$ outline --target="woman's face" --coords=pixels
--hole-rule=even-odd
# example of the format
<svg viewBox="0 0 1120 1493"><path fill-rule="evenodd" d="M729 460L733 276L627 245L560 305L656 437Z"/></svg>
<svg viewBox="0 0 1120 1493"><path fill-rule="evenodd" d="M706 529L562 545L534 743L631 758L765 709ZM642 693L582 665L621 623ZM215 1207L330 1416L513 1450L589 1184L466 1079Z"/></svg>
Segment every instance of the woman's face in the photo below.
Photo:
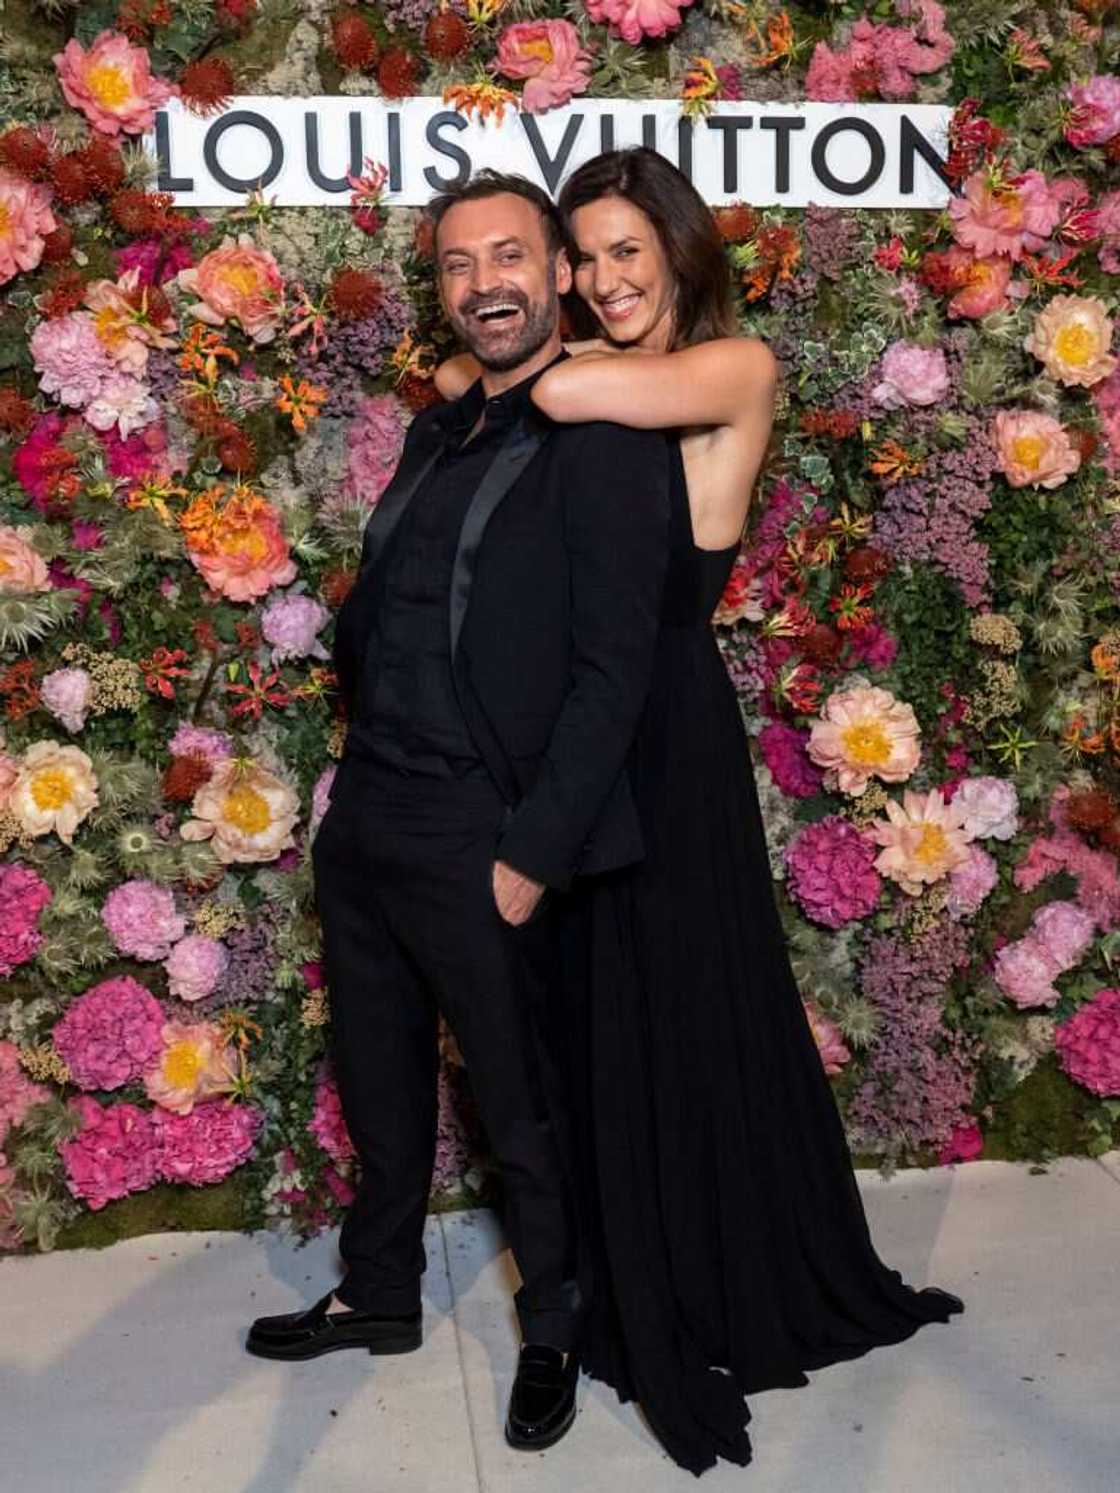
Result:
<svg viewBox="0 0 1120 1493"><path fill-rule="evenodd" d="M599 320L607 337L617 343L638 344L665 352L672 339L675 286L662 244L651 220L631 202L618 196L607 196L575 209L571 219L571 230L578 247L574 278L575 288Z"/></svg>

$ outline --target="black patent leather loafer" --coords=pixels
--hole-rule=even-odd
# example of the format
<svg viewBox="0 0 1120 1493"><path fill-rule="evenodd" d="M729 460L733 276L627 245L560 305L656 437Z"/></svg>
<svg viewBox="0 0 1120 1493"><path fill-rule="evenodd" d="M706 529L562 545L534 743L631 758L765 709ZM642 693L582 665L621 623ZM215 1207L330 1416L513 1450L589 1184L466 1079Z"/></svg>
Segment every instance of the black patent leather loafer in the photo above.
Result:
<svg viewBox="0 0 1120 1493"><path fill-rule="evenodd" d="M245 1345L248 1352L260 1357L287 1360L305 1360L345 1348L362 1348L373 1354L384 1355L405 1353L420 1348L422 1339L421 1312L405 1317L386 1317L352 1311L327 1313L333 1293L329 1293L312 1307L301 1312L262 1317L253 1321Z"/></svg>
<svg viewBox="0 0 1120 1493"><path fill-rule="evenodd" d="M563 1352L549 1346L528 1344L521 1348L517 1373L512 1390L504 1435L510 1446L522 1450L541 1450L558 1442L572 1426L576 1414L576 1388L578 1380L578 1362L575 1354L569 1354L565 1365Z"/></svg>

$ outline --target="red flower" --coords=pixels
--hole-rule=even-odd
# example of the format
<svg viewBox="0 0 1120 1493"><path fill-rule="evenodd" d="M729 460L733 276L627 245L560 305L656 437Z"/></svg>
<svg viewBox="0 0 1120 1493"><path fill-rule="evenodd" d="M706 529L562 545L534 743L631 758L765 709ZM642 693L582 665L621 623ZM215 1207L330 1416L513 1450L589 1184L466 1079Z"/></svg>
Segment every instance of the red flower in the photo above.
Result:
<svg viewBox="0 0 1120 1493"><path fill-rule="evenodd" d="M292 696L281 682L279 671L275 670L265 677L260 665L255 661L248 664L247 669L250 683L227 684L225 693L244 696L229 712L232 717L248 715L255 721L260 720L265 704L282 709L291 703Z"/></svg>
<svg viewBox="0 0 1120 1493"><path fill-rule="evenodd" d="M139 666L144 673L146 686L149 691L170 700L175 698L175 688L172 682L174 678L190 676L190 669L182 666L189 656L184 649L171 650L161 645L155 649L150 658L139 660Z"/></svg>
<svg viewBox="0 0 1120 1493"><path fill-rule="evenodd" d="M210 56L188 63L180 78L180 92L183 103L192 113L205 118L226 108L238 88L232 68L222 57Z"/></svg>

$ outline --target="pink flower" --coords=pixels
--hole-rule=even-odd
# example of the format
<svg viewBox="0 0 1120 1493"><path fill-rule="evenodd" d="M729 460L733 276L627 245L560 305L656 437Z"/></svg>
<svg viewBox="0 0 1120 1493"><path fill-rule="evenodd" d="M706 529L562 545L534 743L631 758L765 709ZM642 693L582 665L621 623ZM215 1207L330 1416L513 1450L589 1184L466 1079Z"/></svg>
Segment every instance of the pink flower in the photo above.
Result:
<svg viewBox="0 0 1120 1493"><path fill-rule="evenodd" d="M228 504L207 549L188 549L188 556L211 589L229 600L247 602L258 600L275 586L288 584L296 578L297 572L277 511L264 498L254 495L234 514L236 499Z"/></svg>
<svg viewBox="0 0 1120 1493"><path fill-rule="evenodd" d="M1037 910L1033 918L1030 932L1057 962L1063 971L1074 968L1082 959L1093 941L1095 934L1094 920L1090 913L1078 905L1063 901L1054 901Z"/></svg>
<svg viewBox="0 0 1120 1493"><path fill-rule="evenodd" d="M1032 486L1053 489L1064 483L1081 465L1080 453L1072 444L1064 427L1052 416L1029 409L998 410L992 421L991 436L1004 477L1012 487Z"/></svg>
<svg viewBox="0 0 1120 1493"><path fill-rule="evenodd" d="M113 374L113 365L96 331L92 316L87 311L76 311L60 318L42 321L32 333L29 344L35 368L40 374L39 387L46 394L57 397L64 405L83 408L99 395L106 379Z"/></svg>
<svg viewBox="0 0 1120 1493"><path fill-rule="evenodd" d="M20 1065L19 1050L13 1042L0 1040L0 1147L4 1144L10 1129L21 1124L32 1107L49 1100L52 1096L49 1089L28 1079Z"/></svg>
<svg viewBox="0 0 1120 1493"><path fill-rule="evenodd" d="M167 745L173 756L198 756L215 765L233 755L233 742L224 732L191 724L182 724L178 728Z"/></svg>
<svg viewBox="0 0 1120 1493"><path fill-rule="evenodd" d="M961 826L963 812L955 801L947 805L939 788L924 794L906 789L901 806L893 798L886 803L887 820L875 820L869 830L882 849L875 862L876 869L899 884L910 895L919 895L923 886L938 882L969 857L968 844Z"/></svg>
<svg viewBox="0 0 1120 1493"><path fill-rule="evenodd" d="M265 641L272 645L271 657L273 664L309 657L325 660L330 655L316 635L330 620L330 611L312 597L297 593L278 597L265 608L261 617L261 631Z"/></svg>
<svg viewBox="0 0 1120 1493"><path fill-rule="evenodd" d="M164 1012L150 991L127 975L101 981L72 1002L53 1029L54 1046L69 1068L73 1081L82 1089L114 1090L135 1079L160 1049Z"/></svg>
<svg viewBox="0 0 1120 1493"><path fill-rule="evenodd" d="M941 348L925 348L900 340L892 344L883 355L879 372L880 380L872 390L871 398L878 404L892 410L908 405L923 406L936 404L944 398L949 389L949 377L944 353Z"/></svg>
<svg viewBox="0 0 1120 1493"><path fill-rule="evenodd" d="M18 527L0 526L0 594L26 594L46 592L52 589L47 565L41 557L23 537Z"/></svg>
<svg viewBox="0 0 1120 1493"><path fill-rule="evenodd" d="M893 664L898 652L898 639L877 621L851 630L847 634L848 652L846 664L853 667L864 663L872 671L885 670Z"/></svg>
<svg viewBox="0 0 1120 1493"><path fill-rule="evenodd" d="M969 844L968 858L952 868L949 874L949 892L946 907L949 916L956 921L971 916L978 910L998 881L998 866L993 857L978 844Z"/></svg>
<svg viewBox="0 0 1120 1493"><path fill-rule="evenodd" d="M169 309L163 316L149 314L146 293L140 289L139 272L135 269L123 274L119 283L103 278L90 283L85 289L84 304L93 315L95 329L109 357L120 370L142 379L147 369L149 348L171 349L175 344L176 321Z"/></svg>
<svg viewBox="0 0 1120 1493"><path fill-rule="evenodd" d="M764 728L758 738L759 746L768 769L781 791L789 796L799 798L811 797L820 791L824 774L810 761L807 751L808 732L798 730L782 721L773 721Z"/></svg>
<svg viewBox="0 0 1120 1493"><path fill-rule="evenodd" d="M920 761L920 729L912 707L896 699L888 690L862 685L832 693L811 729L808 749L811 760L834 775L840 791L855 797L862 794L872 776L887 782L902 782L910 777Z"/></svg>
<svg viewBox="0 0 1120 1493"><path fill-rule="evenodd" d="M1040 171L1030 170L1010 179L1002 188L990 185L987 170L981 169L965 180L963 196L950 198L949 207L954 237L980 259L998 254L1017 262L1025 252L1040 249L1061 218L1061 205Z"/></svg>
<svg viewBox="0 0 1120 1493"><path fill-rule="evenodd" d="M87 406L84 412L85 419L98 430L118 429L122 437L127 437L155 419L159 412L159 407L148 386L139 379L123 373L113 373L104 379L97 395Z"/></svg>
<svg viewBox="0 0 1120 1493"><path fill-rule="evenodd" d="M955 42L946 29L943 8L934 0L897 0L896 9L902 17L917 16L911 28L880 25L863 16L853 24L849 45L836 52L826 43L817 43L806 74L805 93L809 99L837 102L854 101L866 95L870 87L884 99L912 98L916 90L915 77L942 69L955 52Z"/></svg>
<svg viewBox="0 0 1120 1493"><path fill-rule="evenodd" d="M940 1152L938 1159L940 1165L947 1165L958 1162L967 1162L975 1160L981 1155L983 1148L983 1136L979 1126L974 1120L956 1126L947 1142Z"/></svg>
<svg viewBox="0 0 1120 1493"><path fill-rule="evenodd" d="M316 1088L313 1116L307 1127L325 1152L337 1163L341 1164L351 1159L356 1153L344 1120L337 1085L332 1077L323 1077Z"/></svg>
<svg viewBox="0 0 1120 1493"><path fill-rule="evenodd" d="M242 234L235 240L227 236L219 248L205 255L197 266L181 271L177 277L180 287L200 298L189 310L195 317L211 325L220 326L227 320L236 321L255 343L270 343L277 335L283 310L284 284L280 270L272 254L257 247L249 234Z"/></svg>
<svg viewBox="0 0 1120 1493"><path fill-rule="evenodd" d="M0 286L10 280L19 272L33 270L40 264L45 237L59 226L50 208L51 191L48 186L31 182L4 167L0 167Z"/></svg>
<svg viewBox="0 0 1120 1493"><path fill-rule="evenodd" d="M120 133L141 134L153 129L156 110L178 92L177 88L151 75L149 53L142 47L133 47L124 35L104 29L96 38L88 51L74 38L53 58L63 93L71 106L81 110L95 130L114 136Z"/></svg>
<svg viewBox="0 0 1120 1493"><path fill-rule="evenodd" d="M845 1044L839 1026L821 1010L813 1000L804 1000L803 1004L806 1016L824 1066L825 1073L831 1077L839 1074L852 1055Z"/></svg>
<svg viewBox="0 0 1120 1493"><path fill-rule="evenodd" d="M313 787L311 812L308 835L313 837L323 816L329 807L331 790L337 771L337 764L332 763L320 773Z"/></svg>
<svg viewBox="0 0 1120 1493"><path fill-rule="evenodd" d="M1022 1008L1055 1005L1060 997L1054 983L1057 976L1075 967L1084 956L1093 940L1095 929L1093 917L1076 904L1061 901L1048 904L1036 912L1030 928L1024 937L1000 950L996 957L994 973L996 982L1014 1003Z"/></svg>
<svg viewBox="0 0 1120 1493"><path fill-rule="evenodd" d="M1100 459L1106 470L1113 476L1120 472L1120 366L1108 378L1095 385L1092 390L1092 395L1105 445ZM1116 271L1120 274L1120 260Z"/></svg>
<svg viewBox="0 0 1120 1493"><path fill-rule="evenodd" d="M343 486L343 494L357 499L370 512L394 473L403 448L406 419L403 407L395 396L388 393L364 397L347 431L348 446L347 473Z"/></svg>
<svg viewBox="0 0 1120 1493"><path fill-rule="evenodd" d="M228 967L229 957L227 949L219 940L198 934L189 934L176 943L164 962L168 977L169 993L185 1001L198 1001L211 994Z"/></svg>
<svg viewBox="0 0 1120 1493"><path fill-rule="evenodd" d="M881 890L881 881L875 869L876 850L873 844L842 816L830 815L802 830L786 849L789 891L809 918L833 929L868 915L877 905Z"/></svg>
<svg viewBox="0 0 1120 1493"><path fill-rule="evenodd" d="M1115 324L1106 313L1106 305L1099 297L1059 295L1053 297L1037 315L1031 332L1022 345L1043 363L1048 374L1067 386L1091 387L1107 377L1118 367L1118 359L1109 352Z"/></svg>
<svg viewBox="0 0 1120 1493"><path fill-rule="evenodd" d="M34 958L43 942L37 927L38 917L51 901L53 895L49 886L35 871L20 863L0 863L0 978L6 978L19 966Z"/></svg>
<svg viewBox="0 0 1120 1493"><path fill-rule="evenodd" d="M1100 266L1107 273L1120 275L1120 190L1103 195L1097 205L1097 226L1101 241L1098 253Z"/></svg>
<svg viewBox="0 0 1120 1493"><path fill-rule="evenodd" d="M101 918L118 952L143 960L161 960L167 957L173 944L185 935L185 920L176 910L172 891L147 880L133 879L119 885L109 893L102 908Z"/></svg>
<svg viewBox="0 0 1120 1493"><path fill-rule="evenodd" d="M87 670L77 667L68 667L52 671L43 677L40 689L43 704L71 733L83 730L90 705L92 690L92 678Z"/></svg>
<svg viewBox="0 0 1120 1493"><path fill-rule="evenodd" d="M263 1122L263 1113L254 1106L233 1104L220 1100L211 1100L195 1106L189 1114L174 1114L159 1110L153 1114L152 1121L158 1152L160 1173L167 1181L197 1186L219 1183L251 1157Z"/></svg>
<svg viewBox="0 0 1120 1493"><path fill-rule="evenodd" d="M491 64L492 70L510 79L527 79L522 98L522 107L531 114L567 103L574 94L584 93L589 85L592 63L592 54L581 46L579 34L574 25L564 19L516 23L505 28L499 40L497 56Z"/></svg>
<svg viewBox="0 0 1120 1493"><path fill-rule="evenodd" d="M1069 1019L1058 1026L1055 1033L1055 1046L1061 1066L1074 1081L1100 1096L1120 1096L1120 989L1106 988L1101 990Z"/></svg>
<svg viewBox="0 0 1120 1493"><path fill-rule="evenodd" d="M159 1179L158 1149L151 1115L131 1104L120 1104L103 1107L87 1095L70 1100L70 1107L82 1121L82 1131L59 1147L67 1176L67 1186L74 1197L85 1200L92 1211L98 1211L110 1201L150 1187Z"/></svg>
<svg viewBox="0 0 1120 1493"><path fill-rule="evenodd" d="M606 24L614 35L618 35L630 45L637 45L643 37L663 37L681 24L680 11L692 0L583 0L589 19L598 24Z"/></svg>
<svg viewBox="0 0 1120 1493"><path fill-rule="evenodd" d="M162 1026L160 1047L153 1062L143 1073L144 1086L149 1099L163 1108L181 1115L188 1115L195 1104L230 1091L234 1075L234 1059L222 1030L216 1023L202 1022L195 1024L171 1021Z"/></svg>
<svg viewBox="0 0 1120 1493"><path fill-rule="evenodd" d="M983 839L992 838L1003 841L1011 839L1018 830L1018 799L1016 787L1011 781L991 776L966 778L952 798L963 814L962 828L969 839Z"/></svg>
<svg viewBox="0 0 1120 1493"><path fill-rule="evenodd" d="M1066 89L1066 96L1074 106L1071 116L1064 129L1064 138L1077 149L1104 144L1120 133L1120 76L1106 74L1094 76L1084 83L1073 83Z"/></svg>
<svg viewBox="0 0 1120 1493"><path fill-rule="evenodd" d="M977 319L1010 305L1008 290L1013 268L1009 259L995 255L978 258L957 243L947 251L945 257L946 265L950 272L963 281L951 297L946 309L950 318Z"/></svg>

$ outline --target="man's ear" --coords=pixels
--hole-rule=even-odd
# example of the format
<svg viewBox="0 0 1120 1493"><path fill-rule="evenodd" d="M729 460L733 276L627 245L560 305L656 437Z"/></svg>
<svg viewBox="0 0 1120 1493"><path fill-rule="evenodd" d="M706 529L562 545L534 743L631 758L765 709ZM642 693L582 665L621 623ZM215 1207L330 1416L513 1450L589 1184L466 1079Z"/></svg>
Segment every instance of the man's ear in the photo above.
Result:
<svg viewBox="0 0 1120 1493"><path fill-rule="evenodd" d="M562 248L556 253L556 278L558 294L563 295L568 293L572 286L573 277L570 262L566 250Z"/></svg>

